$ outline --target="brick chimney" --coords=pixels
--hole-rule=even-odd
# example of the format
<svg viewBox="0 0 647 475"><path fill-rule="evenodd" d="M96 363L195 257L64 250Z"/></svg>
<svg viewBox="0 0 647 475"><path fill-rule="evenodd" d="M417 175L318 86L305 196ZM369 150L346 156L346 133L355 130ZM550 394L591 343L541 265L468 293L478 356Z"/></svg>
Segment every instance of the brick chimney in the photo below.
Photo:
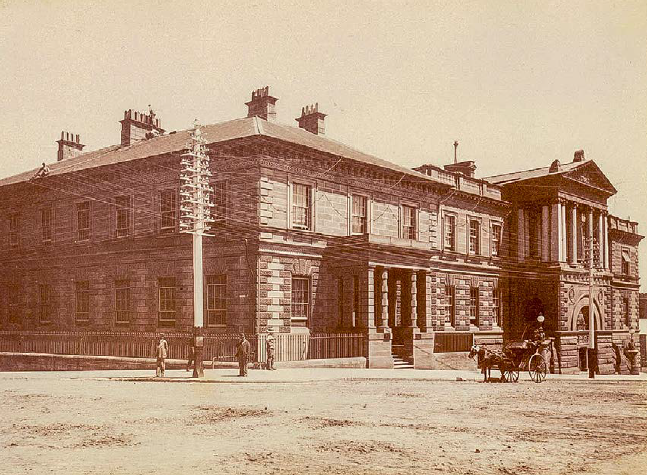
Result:
<svg viewBox="0 0 647 475"><path fill-rule="evenodd" d="M252 100L246 103L248 107L248 112L247 117L254 117L256 116L272 122L276 120L275 104L278 99L270 95L269 94L269 86L252 91Z"/></svg>
<svg viewBox="0 0 647 475"><path fill-rule="evenodd" d="M122 124L121 137L121 145L125 147L130 145L136 141L150 138L164 134L164 129L161 128L161 120L157 118L154 112L151 108L147 114L129 109L124 112L124 119L119 122Z"/></svg>
<svg viewBox="0 0 647 475"><path fill-rule="evenodd" d="M574 152L574 162L581 162L585 161L584 150L578 150Z"/></svg>
<svg viewBox="0 0 647 475"><path fill-rule="evenodd" d="M57 161L61 161L69 158L73 158L81 154L82 150L85 145L80 143L80 138L78 134L75 135L68 132L61 131L61 139L57 141L58 145L58 150Z"/></svg>
<svg viewBox="0 0 647 475"><path fill-rule="evenodd" d="M299 127L316 135L325 135L325 128L324 119L326 115L318 111L318 102L313 105L303 107L301 117L295 119L298 123Z"/></svg>
<svg viewBox="0 0 647 475"><path fill-rule="evenodd" d="M455 172L460 173L469 178L473 178L475 173L476 168L477 168L473 161L464 161L450 164L444 166L444 169L451 172Z"/></svg>

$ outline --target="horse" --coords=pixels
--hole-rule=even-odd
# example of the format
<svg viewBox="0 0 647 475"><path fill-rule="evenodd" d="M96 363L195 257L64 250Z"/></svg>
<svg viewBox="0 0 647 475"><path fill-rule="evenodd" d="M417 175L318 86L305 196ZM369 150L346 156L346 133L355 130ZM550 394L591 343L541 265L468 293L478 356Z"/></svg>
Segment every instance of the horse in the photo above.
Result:
<svg viewBox="0 0 647 475"><path fill-rule="evenodd" d="M477 355L477 367L481 370L484 377L484 382L490 381L491 370L494 366L501 372L500 381L505 381L504 371L501 369L504 365L504 357L502 353L486 349L485 347L481 347L477 345L473 345L470 350L468 357L473 359Z"/></svg>

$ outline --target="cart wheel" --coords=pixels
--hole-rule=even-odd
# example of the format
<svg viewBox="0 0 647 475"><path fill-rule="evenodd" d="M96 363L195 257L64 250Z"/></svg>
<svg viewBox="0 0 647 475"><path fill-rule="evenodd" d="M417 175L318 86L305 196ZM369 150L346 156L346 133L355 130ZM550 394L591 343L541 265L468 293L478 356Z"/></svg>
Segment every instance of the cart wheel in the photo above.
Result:
<svg viewBox="0 0 647 475"><path fill-rule="evenodd" d="M542 356L538 354L534 354L530 359L528 365L528 369L530 376L533 381L537 383L541 383L546 377L546 373L547 373L545 360Z"/></svg>

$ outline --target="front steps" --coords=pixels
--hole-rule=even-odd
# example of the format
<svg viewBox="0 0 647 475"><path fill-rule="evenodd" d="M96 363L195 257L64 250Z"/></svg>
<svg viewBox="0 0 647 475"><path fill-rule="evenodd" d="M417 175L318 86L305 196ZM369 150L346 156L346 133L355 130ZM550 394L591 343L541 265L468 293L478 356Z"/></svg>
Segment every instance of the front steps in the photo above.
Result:
<svg viewBox="0 0 647 475"><path fill-rule="evenodd" d="M404 345L392 345L393 369L414 369L414 366L409 358L404 356Z"/></svg>

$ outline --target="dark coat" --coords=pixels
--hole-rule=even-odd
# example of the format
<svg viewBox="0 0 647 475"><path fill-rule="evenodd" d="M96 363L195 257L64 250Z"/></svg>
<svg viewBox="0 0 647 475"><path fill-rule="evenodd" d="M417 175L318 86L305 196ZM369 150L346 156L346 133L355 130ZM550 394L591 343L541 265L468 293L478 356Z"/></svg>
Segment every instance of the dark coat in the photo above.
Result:
<svg viewBox="0 0 647 475"><path fill-rule="evenodd" d="M239 340L236 351L236 356L240 360L247 359L249 356L251 350L251 346L248 340L244 339L240 341Z"/></svg>

